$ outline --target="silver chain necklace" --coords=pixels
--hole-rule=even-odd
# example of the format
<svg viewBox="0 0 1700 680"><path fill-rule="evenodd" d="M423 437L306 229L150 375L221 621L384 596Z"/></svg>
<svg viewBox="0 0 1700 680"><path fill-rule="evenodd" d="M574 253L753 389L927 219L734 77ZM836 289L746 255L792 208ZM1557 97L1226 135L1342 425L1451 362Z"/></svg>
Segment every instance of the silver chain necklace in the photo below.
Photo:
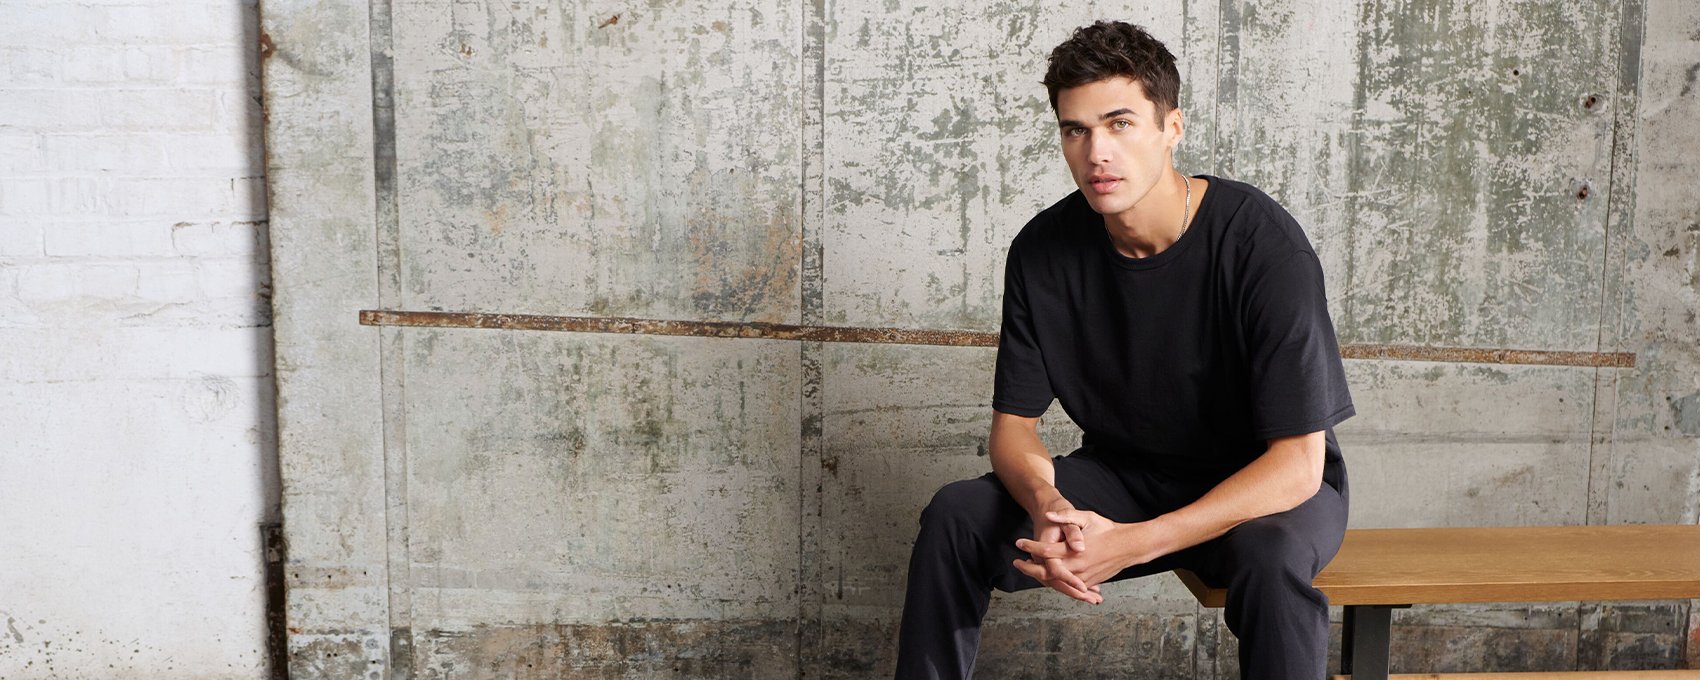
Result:
<svg viewBox="0 0 1700 680"><path fill-rule="evenodd" d="M1189 180L1183 175L1183 183L1186 188L1185 203L1181 220L1180 232L1177 239L1185 233L1189 226L1188 214L1190 213L1191 198L1192 194Z"/></svg>

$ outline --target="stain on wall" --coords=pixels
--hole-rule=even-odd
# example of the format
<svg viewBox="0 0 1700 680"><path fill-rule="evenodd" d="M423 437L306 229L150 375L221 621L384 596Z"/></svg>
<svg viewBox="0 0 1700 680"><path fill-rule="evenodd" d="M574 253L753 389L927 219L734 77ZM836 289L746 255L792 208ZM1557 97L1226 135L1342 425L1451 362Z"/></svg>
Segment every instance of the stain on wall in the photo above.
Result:
<svg viewBox="0 0 1700 680"><path fill-rule="evenodd" d="M586 624L631 620L790 620L796 612L797 526L798 371L796 349L784 343L680 339L647 340L548 333L521 334L444 331L406 337L411 569L415 626L428 630L455 630L483 623Z"/></svg>
<svg viewBox="0 0 1700 680"><path fill-rule="evenodd" d="M1347 363L1360 415L1338 429L1352 473L1354 527L1694 522L1700 493L1699 211L1693 201L1699 10L1671 0L1379 0L1354 4L1301 0L1055 5L1014 0L973 7L900 0L866 3L735 1L715 4L402 0L389 5L266 3L267 81L292 656L295 677L513 677L868 677L888 674L914 518L938 485L984 472L992 349L358 326L356 311L388 300L401 309L995 331L1006 243L1033 213L1071 191L1040 80L1048 50L1073 27L1102 16L1146 22L1178 55L1188 127L1180 168L1252 181L1280 199L1308 230L1325 268L1343 342L1638 354L1635 367L1523 366L1372 359ZM1699 616L1689 602L1458 605L1404 610L1395 617L1395 671L1669 668L1697 664ZM1216 611L1200 609L1176 580L1160 577L1111 585L1108 604L1087 610L1040 591L998 596L986 631L983 673L1011 679L1085 673L1106 657L1132 677L1237 677L1236 646ZM393 87L394 138L371 133L371 84ZM1073 449L1079 432L1055 409L1043 433L1054 453ZM395 156L394 184L366 179L387 153ZM397 206L393 228L376 216L384 199Z"/></svg>
<svg viewBox="0 0 1700 680"><path fill-rule="evenodd" d="M403 304L412 309L523 311L702 320L796 321L798 293L801 106L798 23L801 7L767 0L706 5L660 3L631 7L605 2L442 2L397 2L393 8L398 176L402 236Z"/></svg>

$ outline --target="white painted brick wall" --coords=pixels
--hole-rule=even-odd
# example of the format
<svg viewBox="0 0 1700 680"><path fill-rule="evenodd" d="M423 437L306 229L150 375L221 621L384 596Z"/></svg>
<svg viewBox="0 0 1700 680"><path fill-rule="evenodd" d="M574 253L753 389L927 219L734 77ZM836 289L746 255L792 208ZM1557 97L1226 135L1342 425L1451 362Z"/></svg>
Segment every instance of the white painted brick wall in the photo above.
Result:
<svg viewBox="0 0 1700 680"><path fill-rule="evenodd" d="M257 23L254 0L9 0L0 3L0 498L0 678L265 678L264 589L258 525L277 516L273 419L267 246L254 39Z"/></svg>

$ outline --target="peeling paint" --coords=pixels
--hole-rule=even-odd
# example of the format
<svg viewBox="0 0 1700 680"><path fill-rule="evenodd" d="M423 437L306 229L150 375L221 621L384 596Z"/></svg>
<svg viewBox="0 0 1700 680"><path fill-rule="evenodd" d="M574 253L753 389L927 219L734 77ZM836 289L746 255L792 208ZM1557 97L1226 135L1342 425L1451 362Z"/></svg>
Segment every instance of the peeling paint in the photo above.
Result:
<svg viewBox="0 0 1700 680"><path fill-rule="evenodd" d="M797 71L790 63L797 50L796 7L764 0L720 8L652 6L641 15L602 12L579 4L536 6L518 12L503 5L401 3L393 9L397 26L395 98L402 228L408 245L403 275L407 297L422 308L459 308L491 303L489 282L500 282L501 309L544 308L598 314L781 322L795 319L800 254ZM500 216L501 229L483 228L491 215Z"/></svg>
<svg viewBox="0 0 1700 680"><path fill-rule="evenodd" d="M1687 436L1700 437L1700 392L1683 396L1672 401L1671 406L1674 413L1674 421L1678 430Z"/></svg>
<svg viewBox="0 0 1700 680"><path fill-rule="evenodd" d="M375 640L354 635L319 634L292 636L289 649L290 668L289 677L362 679L367 680L381 680L385 677L381 658L375 658L372 653L377 645Z"/></svg>

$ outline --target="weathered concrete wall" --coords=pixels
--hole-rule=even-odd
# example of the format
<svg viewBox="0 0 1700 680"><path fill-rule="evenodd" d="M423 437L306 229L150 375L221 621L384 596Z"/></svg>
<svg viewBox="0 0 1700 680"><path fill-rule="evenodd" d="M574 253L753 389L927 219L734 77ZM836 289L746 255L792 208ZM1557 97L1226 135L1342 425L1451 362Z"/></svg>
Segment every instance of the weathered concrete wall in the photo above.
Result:
<svg viewBox="0 0 1700 680"><path fill-rule="evenodd" d="M11 0L0 4L0 679L49 678L261 678L267 675L266 584L260 525L278 521L266 216L260 149L255 4L252 0L119 2L98 0Z"/></svg>
<svg viewBox="0 0 1700 680"><path fill-rule="evenodd" d="M358 308L378 302L376 264L371 53L365 8L352 3L290 3L268 0L261 8L262 73L266 95L267 184L272 223L274 331L277 355L279 452L288 557L285 572L291 677L382 677L392 641L407 636L391 634L386 447L381 398L378 338L343 321ZM297 42L278 36L304 36Z"/></svg>
<svg viewBox="0 0 1700 680"><path fill-rule="evenodd" d="M1352 473L1354 527L1695 521L1700 488L1700 384L1693 153L1698 10L1670 0L1277 2L1145 3L1060 9L1050 4L805 3L747 0L712 7L575 2L266 3L267 74L286 513L291 565L292 668L302 677L340 677L351 666L397 677L871 677L887 673L914 516L939 484L984 471L992 349L355 326L361 307L995 331L1004 247L1030 214L1070 190L1039 81L1047 51L1073 27L1105 15L1147 23L1181 58L1189 123L1181 168L1250 180L1282 199L1307 227L1324 261L1342 341L1638 353L1636 369L1393 361L1347 363L1360 415L1339 429ZM1695 662L1694 614L1681 602L1427 607L1399 613L1394 668L1435 671L1670 667ZM1107 660L1135 677L1236 677L1232 635L1171 578L1112 585L1110 604L1089 611L1040 592L998 597L981 666L989 677L1051 677ZM1078 436L1067 422L1048 422L1046 440L1061 453Z"/></svg>

